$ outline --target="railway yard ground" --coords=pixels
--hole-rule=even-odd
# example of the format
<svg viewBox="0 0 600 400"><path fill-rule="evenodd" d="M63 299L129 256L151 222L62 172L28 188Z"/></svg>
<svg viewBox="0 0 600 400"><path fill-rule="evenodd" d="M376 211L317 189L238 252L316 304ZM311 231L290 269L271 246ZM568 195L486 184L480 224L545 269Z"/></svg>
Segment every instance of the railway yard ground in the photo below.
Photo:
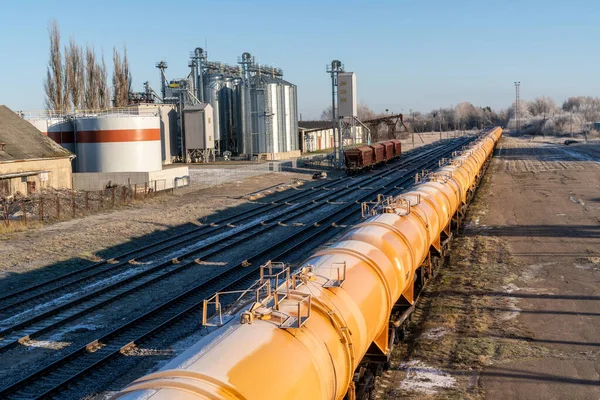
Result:
<svg viewBox="0 0 600 400"><path fill-rule="evenodd" d="M420 149L406 152L400 160L356 177L346 177L338 173L328 173L328 180L312 181L312 174L274 173L255 176L236 182L193 192L162 196L113 211L6 236L0 242L3 255L0 266L0 398L47 398L52 394L59 394L59 398L103 398L180 353L207 333L200 325L202 301L218 291L244 289L257 279L257 268L270 259L296 266L318 248L328 244L348 226L361 222L360 202L374 199L377 194L397 195L414 183L415 173L436 167L440 158L447 157L475 139L471 136L427 144ZM270 193L261 198L254 193L265 189ZM226 221L213 226L212 221Z"/></svg>
<svg viewBox="0 0 600 400"><path fill-rule="evenodd" d="M0 398L45 398L54 393L60 398L102 399L141 376L156 369L203 337L210 330L200 326L202 300L218 291L245 289L256 279L256 268L268 260L283 261L294 267L318 249L331 244L346 228L361 221L359 202L375 198L376 194L397 195L413 185L415 172L436 167L438 161L472 141L471 136L433 143L433 135L419 150L406 152L400 160L355 177L328 172L328 180L313 181L310 173L271 173L248 177L210 188L161 196L108 212L0 237ZM503 137L467 215L466 225L447 253L445 265L425 289L406 329L406 340L395 348L391 368L378 378L378 399L469 398L473 399L596 398L600 395L599 303L600 292L600 141L565 146L562 139Z"/></svg>
<svg viewBox="0 0 600 400"><path fill-rule="evenodd" d="M502 138L468 214L464 231L452 244L445 266L425 290L407 328L407 341L394 349L392 368L379 378L379 399L596 399L600 396L600 141L564 146L563 139L519 138L506 136Z"/></svg>

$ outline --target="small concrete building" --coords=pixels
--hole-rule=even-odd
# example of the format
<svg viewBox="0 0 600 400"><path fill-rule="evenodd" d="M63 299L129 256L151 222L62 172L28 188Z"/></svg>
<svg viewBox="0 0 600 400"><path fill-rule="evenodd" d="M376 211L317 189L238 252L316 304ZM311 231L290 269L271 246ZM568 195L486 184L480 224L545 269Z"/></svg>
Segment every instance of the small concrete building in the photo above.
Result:
<svg viewBox="0 0 600 400"><path fill-rule="evenodd" d="M18 194L27 195L45 188L72 188L72 168L71 163L74 155L48 137L43 134L35 127L4 105L0 105L0 199Z"/></svg>
<svg viewBox="0 0 600 400"><path fill-rule="evenodd" d="M317 121L299 121L299 139L300 149L303 153L329 149L334 148L334 141L333 130L331 121L315 120ZM344 146L359 144L364 142L363 133L363 128L360 126L353 126L344 138Z"/></svg>

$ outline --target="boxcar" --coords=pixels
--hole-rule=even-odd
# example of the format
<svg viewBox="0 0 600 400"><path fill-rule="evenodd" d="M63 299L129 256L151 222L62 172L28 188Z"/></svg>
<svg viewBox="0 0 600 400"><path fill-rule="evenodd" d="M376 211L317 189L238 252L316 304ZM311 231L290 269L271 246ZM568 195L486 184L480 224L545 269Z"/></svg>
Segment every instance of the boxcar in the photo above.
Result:
<svg viewBox="0 0 600 400"><path fill-rule="evenodd" d="M395 147L394 148L394 153L396 157L400 156L401 154L401 141L397 139L394 139L390 141L393 142Z"/></svg>
<svg viewBox="0 0 600 400"><path fill-rule="evenodd" d="M371 166L374 164L374 154L373 149L369 146L361 146L357 147L351 148L344 150L344 158L346 169L351 172L358 171Z"/></svg>
<svg viewBox="0 0 600 400"><path fill-rule="evenodd" d="M385 152L384 147L382 144L378 143L374 143L369 146L373 149L374 157L374 164L377 164L385 162Z"/></svg>
<svg viewBox="0 0 600 400"><path fill-rule="evenodd" d="M394 150L395 146L395 144L391 141L383 141L385 142L380 142L384 147L384 157L386 161L390 161L394 158L395 154Z"/></svg>

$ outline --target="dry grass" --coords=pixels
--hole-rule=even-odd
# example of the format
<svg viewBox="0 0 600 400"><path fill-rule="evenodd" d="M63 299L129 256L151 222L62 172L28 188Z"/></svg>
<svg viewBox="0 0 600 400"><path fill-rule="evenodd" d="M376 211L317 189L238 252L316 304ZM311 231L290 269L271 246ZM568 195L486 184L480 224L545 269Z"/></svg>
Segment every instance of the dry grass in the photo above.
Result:
<svg viewBox="0 0 600 400"><path fill-rule="evenodd" d="M44 225L38 221L33 221L25 223L24 221L10 221L8 225L6 225L3 220L0 224L0 240L8 240L12 234L25 231L32 229L36 229Z"/></svg>

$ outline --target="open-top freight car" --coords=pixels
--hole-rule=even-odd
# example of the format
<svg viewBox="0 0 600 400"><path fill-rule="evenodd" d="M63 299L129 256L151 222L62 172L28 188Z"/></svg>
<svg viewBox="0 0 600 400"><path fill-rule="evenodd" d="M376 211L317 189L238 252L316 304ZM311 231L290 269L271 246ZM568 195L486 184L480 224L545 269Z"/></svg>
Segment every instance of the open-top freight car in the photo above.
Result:
<svg viewBox="0 0 600 400"><path fill-rule="evenodd" d="M371 168L378 164L385 163L397 158L401 155L401 144L400 140L393 139L388 141L380 142L369 145L353 147L344 150L344 160L347 173L355 173L362 170Z"/></svg>
<svg viewBox="0 0 600 400"><path fill-rule="evenodd" d="M395 157L399 157L401 154L401 141L397 139L392 139L391 142L394 143L394 153Z"/></svg>
<svg viewBox="0 0 600 400"><path fill-rule="evenodd" d="M373 150L370 146L360 146L344 150L344 161L348 172L354 172L359 171L365 168L371 167L374 163L374 159Z"/></svg>
<svg viewBox="0 0 600 400"><path fill-rule="evenodd" d="M377 164L384 163L385 161L385 148L383 144L379 143L374 143L369 146L373 149L374 160L373 160L375 165Z"/></svg>
<svg viewBox="0 0 600 400"><path fill-rule="evenodd" d="M391 141L383 141L385 142L380 142L384 147L384 157L385 161L390 161L394 159L395 155L394 148L395 148L395 144Z"/></svg>

